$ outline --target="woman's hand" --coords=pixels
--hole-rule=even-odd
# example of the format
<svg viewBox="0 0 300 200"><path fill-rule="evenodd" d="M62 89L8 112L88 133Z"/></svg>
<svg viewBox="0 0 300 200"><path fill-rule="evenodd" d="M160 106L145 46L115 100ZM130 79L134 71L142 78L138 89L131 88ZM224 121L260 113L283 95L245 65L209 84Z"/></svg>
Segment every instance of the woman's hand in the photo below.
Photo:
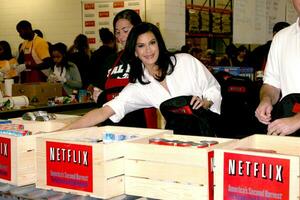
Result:
<svg viewBox="0 0 300 200"><path fill-rule="evenodd" d="M48 82L51 83L55 83L59 82L59 81L56 75L54 74L50 74L48 77Z"/></svg>
<svg viewBox="0 0 300 200"><path fill-rule="evenodd" d="M192 109L196 110L202 107L205 109L209 109L212 106L213 102L204 98L197 96L193 96L191 100L190 104L192 107Z"/></svg>

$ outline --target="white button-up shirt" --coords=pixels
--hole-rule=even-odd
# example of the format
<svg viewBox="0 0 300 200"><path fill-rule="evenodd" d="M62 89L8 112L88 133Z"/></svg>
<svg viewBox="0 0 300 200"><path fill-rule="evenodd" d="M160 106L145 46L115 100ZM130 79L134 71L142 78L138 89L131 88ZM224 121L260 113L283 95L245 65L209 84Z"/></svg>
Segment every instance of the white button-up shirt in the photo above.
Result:
<svg viewBox="0 0 300 200"><path fill-rule="evenodd" d="M150 84L143 85L138 82L128 84L116 98L105 104L111 107L115 113L110 119L114 122L118 122L128 113L138 109L150 107L159 108L160 104L165 101L174 97L181 96L189 96L189 95L202 97L212 101L213 103L210 109L212 111L220 114L221 97L220 86L216 79L213 76L201 62L189 54L176 54L177 63L172 74L166 76L166 81L169 92L156 80L151 76L145 67L144 70L145 80L149 80Z"/></svg>
<svg viewBox="0 0 300 200"><path fill-rule="evenodd" d="M299 19L298 17L297 22L286 28L278 32L273 38L265 70L264 75L264 83L268 84L280 89L283 97L291 93L300 93L300 34Z"/></svg>

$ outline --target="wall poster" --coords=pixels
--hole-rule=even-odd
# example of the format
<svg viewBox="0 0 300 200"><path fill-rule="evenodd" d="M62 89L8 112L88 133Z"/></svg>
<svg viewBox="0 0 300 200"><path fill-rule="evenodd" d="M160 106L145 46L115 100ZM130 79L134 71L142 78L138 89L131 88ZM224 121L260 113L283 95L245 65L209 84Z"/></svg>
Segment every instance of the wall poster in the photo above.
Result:
<svg viewBox="0 0 300 200"><path fill-rule="evenodd" d="M94 50L101 46L101 42L99 36L99 29L104 27L110 29L113 33L113 19L116 14L122 10L127 9L132 9L136 11L141 16L142 20L145 20L145 0L126 0L122 1L106 0L98 1L82 1L82 19L83 33L87 36L89 40L90 48Z"/></svg>

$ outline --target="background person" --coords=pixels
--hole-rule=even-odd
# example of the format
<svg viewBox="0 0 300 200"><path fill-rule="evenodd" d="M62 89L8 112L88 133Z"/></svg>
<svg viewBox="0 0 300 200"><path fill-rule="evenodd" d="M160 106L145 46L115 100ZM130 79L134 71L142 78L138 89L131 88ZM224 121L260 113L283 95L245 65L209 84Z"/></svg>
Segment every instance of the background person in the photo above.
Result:
<svg viewBox="0 0 300 200"><path fill-rule="evenodd" d="M250 66L254 67L255 71L261 70L263 71L265 67L267 61L268 55L270 48L272 40L269 40L264 44L254 49L250 54ZM278 33L281 29L288 27L290 24L286 22L277 22L273 27L273 38L277 32Z"/></svg>
<svg viewBox="0 0 300 200"><path fill-rule="evenodd" d="M64 91L67 95L71 95L73 91L73 90L77 90L81 88L82 84L80 75L79 71L77 67L74 63L68 61L67 56L67 47L65 44L61 43L57 43L53 45L52 46L51 50L51 54L54 64L50 70L50 74L48 78L48 82L55 83L61 83L63 86Z"/></svg>
<svg viewBox="0 0 300 200"><path fill-rule="evenodd" d="M16 67L18 64L18 63L15 57L13 57L9 43L6 41L0 41L0 72L2 73L2 77L0 78L14 78L16 83L17 81L18 83L18 73L16 69Z"/></svg>
<svg viewBox="0 0 300 200"><path fill-rule="evenodd" d="M32 29L31 23L25 20L21 20L17 25L16 28L21 38L25 40L20 48L20 52L18 60L19 63L25 63L26 69L21 74L21 83L39 82L43 82L47 80L48 70L52 64L52 60L50 56L48 44L45 40L34 33Z"/></svg>
<svg viewBox="0 0 300 200"><path fill-rule="evenodd" d="M116 44L114 34L107 28L101 28L99 31L99 35L102 42L102 45L94 52L93 53L91 59L91 67L92 65L91 73L92 77L91 84L97 86L106 79L107 72L107 68L105 68L105 62L107 58L116 53Z"/></svg>
<svg viewBox="0 0 300 200"><path fill-rule="evenodd" d="M257 119L262 123L267 125L268 134L273 135L289 135L300 129L300 113L297 113L293 116L280 118L272 121L272 114L273 106L281 99L290 94L296 93L300 93L300 82L299 75L300 71L299 64L299 56L300 52L299 43L300 26L298 17L296 23L278 32L273 39L268 57L263 80L264 83L260 91L260 103L255 112ZM293 0L293 4L299 16L300 14L300 0Z"/></svg>
<svg viewBox="0 0 300 200"><path fill-rule="evenodd" d="M159 29L155 25L148 23L142 23L132 28L128 38L126 45L125 53L128 58L131 67L130 72L130 82L117 97L107 103L101 108L91 111L75 122L65 127L64 130L92 126L109 118L115 122L119 121L128 113L138 109L150 107L159 108L161 103L176 96L189 95L194 95L190 103L193 109L198 109L202 107L210 110L216 113L220 113L221 96L220 91L220 86L213 76L200 61L188 54L172 54L167 49Z"/></svg>
<svg viewBox="0 0 300 200"><path fill-rule="evenodd" d="M77 66L80 73L81 78L83 86L85 90L89 85L92 78L91 69L91 62L90 64L91 53L87 36L83 34L80 34L76 36L76 37L73 44L69 49L68 54L68 59L72 62Z"/></svg>
<svg viewBox="0 0 300 200"><path fill-rule="evenodd" d="M106 78L99 76L100 80L99 89L96 88L93 95L96 102L101 106L118 95L121 91L129 82L129 76L130 66L126 57L123 48L122 50L108 58L104 66L103 70L106 70ZM114 18L113 24L115 35L117 42L121 48L125 47L128 35L133 27L141 23L142 21L139 15L133 10L129 9L125 9L117 14ZM115 123L110 120L106 120L103 124L108 125L114 125L136 127L140 127L157 128L157 116L156 109L150 108L152 109L145 109L137 110L133 112L127 114L122 120L117 123Z"/></svg>

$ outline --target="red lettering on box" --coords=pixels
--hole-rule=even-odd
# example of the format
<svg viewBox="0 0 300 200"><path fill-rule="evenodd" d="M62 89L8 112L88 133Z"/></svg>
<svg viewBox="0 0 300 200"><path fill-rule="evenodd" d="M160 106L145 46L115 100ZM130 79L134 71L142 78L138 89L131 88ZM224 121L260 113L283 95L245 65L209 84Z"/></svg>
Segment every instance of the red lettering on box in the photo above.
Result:
<svg viewBox="0 0 300 200"><path fill-rule="evenodd" d="M49 186L54 186L64 188L77 190L89 192L93 192L93 177L92 146L66 143L54 142L46 142L46 162L47 184Z"/></svg>
<svg viewBox="0 0 300 200"><path fill-rule="evenodd" d="M11 181L11 140L8 138L0 137L0 178L3 179Z"/></svg>
<svg viewBox="0 0 300 200"><path fill-rule="evenodd" d="M224 200L231 199L266 199L271 200L280 199L289 200L289 185L290 161L286 159L249 155L230 153L224 153Z"/></svg>

